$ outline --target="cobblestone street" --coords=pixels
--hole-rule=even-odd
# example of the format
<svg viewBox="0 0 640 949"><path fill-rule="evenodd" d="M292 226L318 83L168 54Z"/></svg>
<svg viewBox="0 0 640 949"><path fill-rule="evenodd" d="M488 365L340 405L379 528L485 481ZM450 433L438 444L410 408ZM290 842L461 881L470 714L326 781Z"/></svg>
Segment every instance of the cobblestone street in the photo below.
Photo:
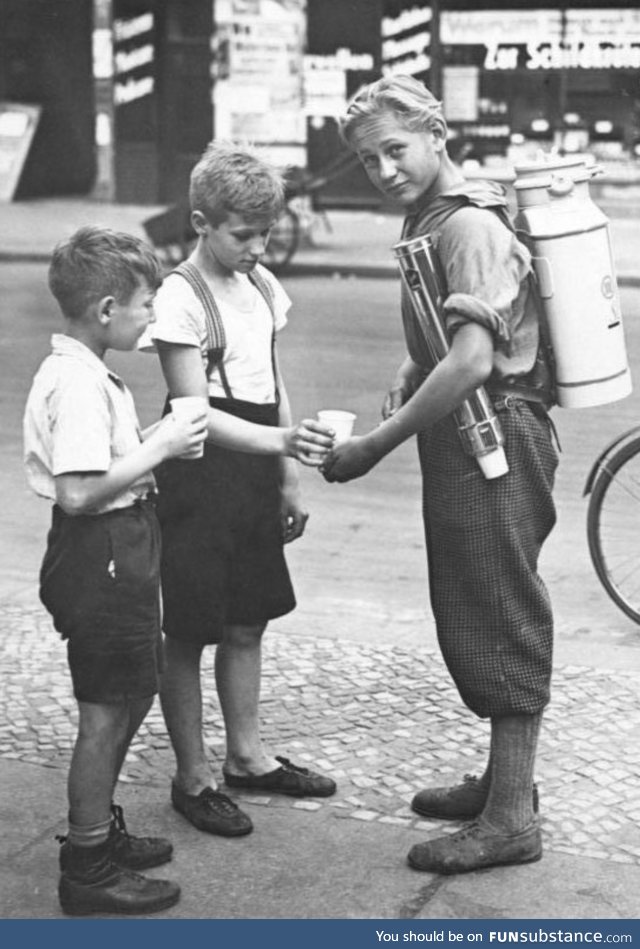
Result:
<svg viewBox="0 0 640 949"><path fill-rule="evenodd" d="M461 705L437 652L427 649L414 652L399 647L296 637L276 632L265 639L262 711L264 734L273 751L332 774L339 781L339 794L329 801L298 801L245 794L233 794L247 803L273 808L328 809L338 818L436 830L434 822L423 822L407 808L412 795L425 785L447 783L483 769L489 730ZM538 764L542 825L547 850L640 865L640 806L637 794L637 775L640 771L640 709L637 702L640 673L623 671L607 677L599 669L564 666L555 670L552 702L544 721ZM0 729L0 756L66 770L74 738L74 704L69 688L64 649L46 614L37 608L8 607L0 623L1 674L5 684ZM168 788L174 761L157 701L128 754L122 781ZM207 677L205 738L219 766L224 752L224 735L211 672Z"/></svg>

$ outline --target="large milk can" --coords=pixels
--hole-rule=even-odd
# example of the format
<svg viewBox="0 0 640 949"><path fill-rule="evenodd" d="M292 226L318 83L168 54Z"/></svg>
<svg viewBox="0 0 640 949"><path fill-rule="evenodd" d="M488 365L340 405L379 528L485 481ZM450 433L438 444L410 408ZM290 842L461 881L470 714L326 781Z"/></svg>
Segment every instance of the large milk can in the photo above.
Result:
<svg viewBox="0 0 640 949"><path fill-rule="evenodd" d="M535 275L554 356L558 404L566 408L590 407L611 402L627 396L632 389L607 218L590 198L589 181L598 170L584 159L542 155L537 161L516 166L515 186L518 208L515 222L519 237L532 253Z"/></svg>

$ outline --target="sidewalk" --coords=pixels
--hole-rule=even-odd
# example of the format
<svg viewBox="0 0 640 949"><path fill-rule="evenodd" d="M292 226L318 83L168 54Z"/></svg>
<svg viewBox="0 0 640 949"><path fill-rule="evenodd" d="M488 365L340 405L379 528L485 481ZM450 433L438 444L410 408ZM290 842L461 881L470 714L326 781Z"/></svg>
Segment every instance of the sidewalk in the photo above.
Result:
<svg viewBox="0 0 640 949"><path fill-rule="evenodd" d="M310 235L304 237L287 270L288 275L333 275L393 278L398 272L390 250L400 235L401 219L399 215L362 211L327 211L328 230L320 219ZM162 207L107 204L80 198L63 198L0 204L0 261L21 261L48 262L53 246L83 224L92 223L113 227L144 237L143 220L161 211ZM640 198L624 201L620 196L603 203L603 209L610 219L612 242L620 286L640 286Z"/></svg>
<svg viewBox="0 0 640 949"><path fill-rule="evenodd" d="M510 919L636 919L640 878L640 749L638 745L640 672L619 672L614 679L595 668L563 666L554 671L554 700L545 718L537 771L545 852L542 862L526 866L497 868L458 877L442 877L412 872L405 860L413 843L452 827L416 818L407 805L414 793L429 782L448 783L483 767L488 739L488 727L462 708L437 651L283 635L275 621L265 644L262 714L264 737L277 752L334 775L340 787L335 799L301 800L231 792L253 818L256 829L248 839L228 840L199 833L171 808L168 797L174 761L157 701L128 753L115 799L125 807L130 830L169 836L176 848L173 862L151 873L177 879L184 896L167 918ZM65 833L65 777L75 732L75 710L60 642L41 606L8 605L0 618L0 664L5 682L0 702L0 778L3 788L0 863L0 914L6 918L58 918L56 834ZM224 737L211 676L205 680L205 740L219 769Z"/></svg>

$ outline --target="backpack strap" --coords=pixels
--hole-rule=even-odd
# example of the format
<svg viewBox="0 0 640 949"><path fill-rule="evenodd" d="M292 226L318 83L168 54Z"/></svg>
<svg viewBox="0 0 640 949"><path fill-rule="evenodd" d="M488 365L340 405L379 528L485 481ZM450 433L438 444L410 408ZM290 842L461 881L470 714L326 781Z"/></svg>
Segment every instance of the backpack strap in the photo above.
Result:
<svg viewBox="0 0 640 949"><path fill-rule="evenodd" d="M233 398L224 366L224 351L226 347L226 335L221 315L212 292L196 266L187 260L178 265L173 272L184 278L190 285L204 310L206 321L207 347L207 364L206 371L208 377L214 367L218 368L225 395L229 399Z"/></svg>

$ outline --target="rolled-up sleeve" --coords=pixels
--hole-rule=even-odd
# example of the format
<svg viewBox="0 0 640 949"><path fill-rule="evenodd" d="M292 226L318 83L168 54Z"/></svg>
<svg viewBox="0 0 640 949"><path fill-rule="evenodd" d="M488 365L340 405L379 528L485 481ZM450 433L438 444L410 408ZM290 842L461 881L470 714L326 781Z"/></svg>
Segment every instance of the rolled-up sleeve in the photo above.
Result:
<svg viewBox="0 0 640 949"><path fill-rule="evenodd" d="M447 328L452 335L463 323L475 322L485 327L492 333L495 348L508 354L514 329L514 322L519 318L518 303L522 296L522 285L531 270L530 254L513 233L493 212L483 208L469 207L460 210L445 223L440 232L437 249L445 267L448 295L444 305Z"/></svg>

